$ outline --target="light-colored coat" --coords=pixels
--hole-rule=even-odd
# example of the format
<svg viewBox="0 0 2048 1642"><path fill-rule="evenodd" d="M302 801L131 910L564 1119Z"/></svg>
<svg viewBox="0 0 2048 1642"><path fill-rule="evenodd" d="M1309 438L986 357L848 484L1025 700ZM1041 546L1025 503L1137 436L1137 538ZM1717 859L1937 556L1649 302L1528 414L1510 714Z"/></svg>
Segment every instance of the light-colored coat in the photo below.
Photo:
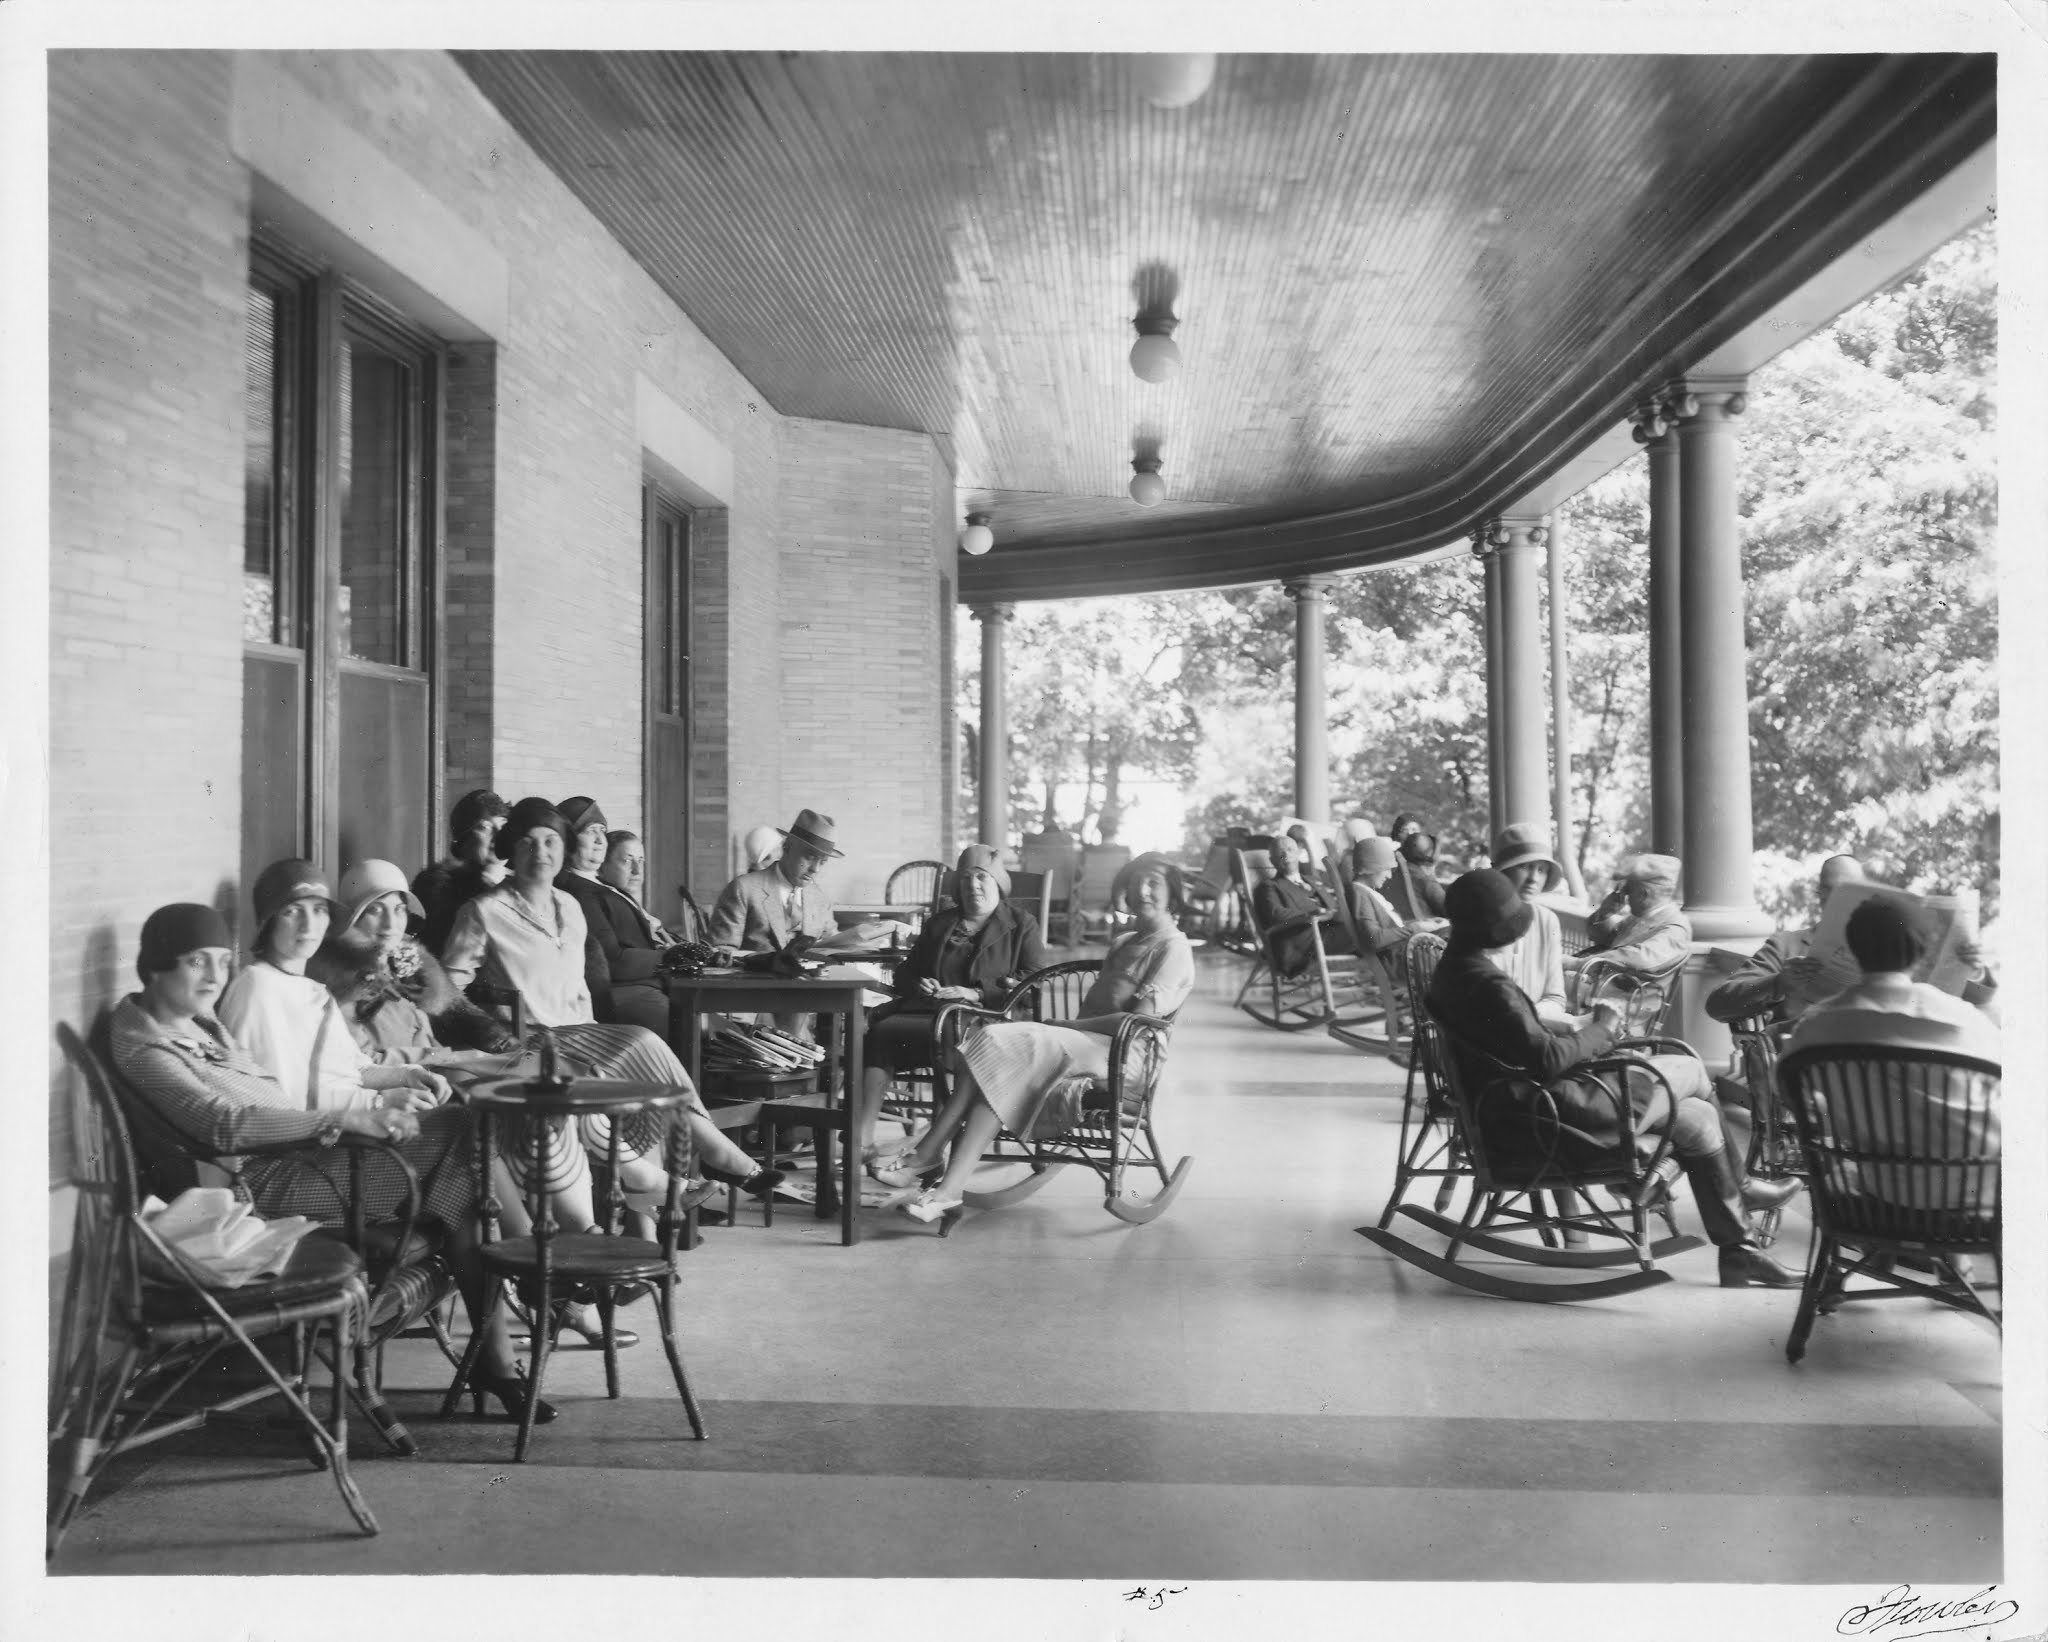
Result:
<svg viewBox="0 0 2048 1642"><path fill-rule="evenodd" d="M827 895L814 881L798 888L800 917L794 927L788 914L787 899L791 886L775 865L735 877L723 890L710 917L704 939L710 944L750 951L777 951L785 947L796 933L821 938L835 932L837 927Z"/></svg>

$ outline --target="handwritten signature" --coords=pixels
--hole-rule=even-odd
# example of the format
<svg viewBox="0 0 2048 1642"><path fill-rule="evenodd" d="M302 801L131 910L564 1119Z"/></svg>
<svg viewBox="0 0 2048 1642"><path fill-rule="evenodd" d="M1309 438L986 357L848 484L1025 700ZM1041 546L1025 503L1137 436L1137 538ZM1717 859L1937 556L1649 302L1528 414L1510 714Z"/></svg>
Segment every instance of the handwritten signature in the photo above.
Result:
<svg viewBox="0 0 2048 1642"><path fill-rule="evenodd" d="M1906 1584L1889 1588L1876 1602L1847 1609L1836 1622L1835 1631L1840 1636L1883 1636L1887 1642L1910 1642L1911 1638L1982 1628L2008 1620L2018 1613L2018 1602L1995 1595L1998 1586L1984 1587L1966 1597L1951 1599L1928 1599Z"/></svg>
<svg viewBox="0 0 2048 1642"><path fill-rule="evenodd" d="M1168 1597L1184 1593L1187 1587L1156 1587L1149 1591L1142 1585L1123 1594L1125 1601L1146 1601L1148 1609L1155 1610L1161 1608Z"/></svg>

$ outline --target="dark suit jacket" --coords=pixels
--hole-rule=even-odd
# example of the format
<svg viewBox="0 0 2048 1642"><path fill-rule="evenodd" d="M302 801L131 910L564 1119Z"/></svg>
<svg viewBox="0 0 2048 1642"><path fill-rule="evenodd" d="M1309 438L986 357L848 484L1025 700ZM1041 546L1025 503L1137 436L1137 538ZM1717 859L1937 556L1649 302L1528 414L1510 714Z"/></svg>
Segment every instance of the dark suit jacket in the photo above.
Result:
<svg viewBox="0 0 2048 1642"><path fill-rule="evenodd" d="M1306 923L1274 934L1275 926L1294 920L1319 918L1328 910L1315 891L1299 880L1274 877L1257 883L1252 894L1262 928L1269 932L1270 960L1284 978L1302 973L1311 961L1316 936ZM1326 950L1337 950L1340 944L1334 940L1340 932L1333 929L1324 932Z"/></svg>
<svg viewBox="0 0 2048 1642"><path fill-rule="evenodd" d="M1404 920L1419 920L1445 917L1445 890L1432 868L1415 866L1404 858L1398 860L1383 893Z"/></svg>
<svg viewBox="0 0 2048 1642"><path fill-rule="evenodd" d="M587 929L584 958L585 981L591 996L593 1014L598 1022L614 1023L618 1020L613 997L614 975L600 932L609 930L608 917L601 912L600 897L609 897L613 891L565 867L554 882L555 887L576 900L585 917Z"/></svg>
<svg viewBox="0 0 2048 1642"><path fill-rule="evenodd" d="M1608 1052L1615 1040L1611 1030L1595 1023L1577 1031L1540 1020L1526 994L1481 952L1451 946L1440 960L1427 995L1427 1007L1440 1026L1460 1087L1469 1099L1502 1076L1502 1065L1551 1090L1565 1134L1561 1151L1568 1155L1573 1148L1611 1152L1623 1139L1614 1106L1606 1097L1564 1078L1572 1067ZM1500 1146L1517 1155L1527 1155L1533 1144L1528 1134L1509 1126L1498 1132L1490 1121L1484 1129L1490 1150Z"/></svg>
<svg viewBox="0 0 2048 1642"><path fill-rule="evenodd" d="M940 974L941 957L950 936L962 920L958 910L951 908L929 917L912 948L895 972L894 984L907 989L926 977L951 985L971 985L980 991L982 1004L992 1008L1002 1000L1009 983L1050 963L1036 917L1007 902L1000 903L982 927L966 940L969 950L965 979ZM891 1014L926 1007L914 998L883 1007Z"/></svg>

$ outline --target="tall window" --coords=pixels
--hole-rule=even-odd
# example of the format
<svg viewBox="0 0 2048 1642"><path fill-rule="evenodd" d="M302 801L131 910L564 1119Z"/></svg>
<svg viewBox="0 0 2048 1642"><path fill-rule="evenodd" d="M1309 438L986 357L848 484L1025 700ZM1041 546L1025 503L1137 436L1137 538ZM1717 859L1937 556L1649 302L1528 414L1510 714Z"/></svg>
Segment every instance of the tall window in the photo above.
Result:
<svg viewBox="0 0 2048 1642"><path fill-rule="evenodd" d="M276 856L303 852L332 867L372 855L412 868L425 862L438 797L434 764L439 502L435 486L440 350L434 341L381 301L259 230L252 251L246 310L244 600L244 879Z"/></svg>
<svg viewBox="0 0 2048 1642"><path fill-rule="evenodd" d="M643 489L646 707L644 780L647 797L647 903L660 917L673 916L689 862L692 744L690 646L690 514L650 484Z"/></svg>

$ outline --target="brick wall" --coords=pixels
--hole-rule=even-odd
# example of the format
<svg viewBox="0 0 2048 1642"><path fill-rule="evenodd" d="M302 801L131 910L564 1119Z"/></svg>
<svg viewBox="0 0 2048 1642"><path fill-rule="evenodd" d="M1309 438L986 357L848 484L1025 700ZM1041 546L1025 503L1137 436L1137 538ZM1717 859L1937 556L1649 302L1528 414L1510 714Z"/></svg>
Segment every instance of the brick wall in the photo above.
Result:
<svg viewBox="0 0 2048 1642"><path fill-rule="evenodd" d="M239 865L243 366L247 178L224 143L228 65L217 55L108 52L50 55L51 700L50 1006L55 1016L84 1024L133 983L131 963L140 921L157 903L229 896Z"/></svg>
<svg viewBox="0 0 2048 1642"><path fill-rule="evenodd" d="M950 483L941 514L933 443L922 434L792 419L784 422L780 514L784 597L780 614L783 805L791 814L805 805L835 816L846 859L830 867L826 883L842 899L879 900L890 869L908 859L934 857L944 843L940 742L940 654L935 587L941 539L951 546Z"/></svg>
<svg viewBox="0 0 2048 1642"><path fill-rule="evenodd" d="M503 260L502 301L418 282L422 302L496 328L485 337L450 324L444 779L450 795L486 782L506 794L592 792L620 826L642 821L640 482L635 380L644 375L732 453L731 502L702 532L697 634L701 777L695 850L699 882L715 894L733 833L812 803L840 815L857 846L835 883L850 898L878 893L889 865L939 845L937 572L951 554L950 481L923 435L785 422L595 223L444 53L189 54L96 52L51 56L51 337L52 1010L83 1021L120 993L142 915L166 899L232 899L239 861L244 290L252 196L280 195L330 229L347 205L299 195L236 151L282 129L298 157L344 141L405 176L346 234L373 281L448 225ZM805 588L807 604L784 624L784 588ZM282 119L242 119L258 103Z"/></svg>
<svg viewBox="0 0 2048 1642"><path fill-rule="evenodd" d="M497 348L490 342L464 342L448 351L445 402L443 610L444 813L433 819L433 838L445 849L446 809L467 790L494 787L496 571Z"/></svg>

